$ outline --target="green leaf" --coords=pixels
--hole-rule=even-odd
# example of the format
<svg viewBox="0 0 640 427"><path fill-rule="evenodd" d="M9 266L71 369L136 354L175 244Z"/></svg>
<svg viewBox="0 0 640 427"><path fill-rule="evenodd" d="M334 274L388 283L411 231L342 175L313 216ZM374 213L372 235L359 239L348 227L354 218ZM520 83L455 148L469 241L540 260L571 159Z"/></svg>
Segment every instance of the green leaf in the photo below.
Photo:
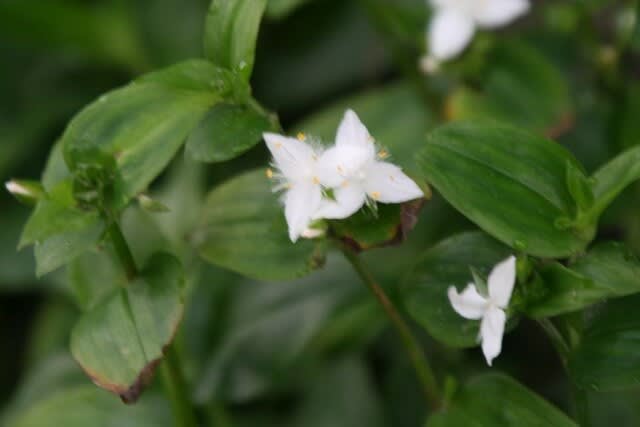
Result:
<svg viewBox="0 0 640 427"><path fill-rule="evenodd" d="M218 76L227 75L213 65L202 60L191 60L145 76L129 85L104 95L77 115L68 126L61 141L68 166L74 173L85 164L101 165L105 157L114 159L116 164L116 176L112 186L114 208L120 209L132 198L145 189L150 183L167 165L208 110L225 96L233 92L233 83Z"/></svg>
<svg viewBox="0 0 640 427"><path fill-rule="evenodd" d="M331 221L332 234L341 239L347 244L358 251L402 243L417 222L420 211L424 203L424 199L401 204L378 204L375 213L367 209L363 209L345 220L337 221Z"/></svg>
<svg viewBox="0 0 640 427"><path fill-rule="evenodd" d="M485 278L496 263L506 258L511 250L482 232L469 232L453 236L439 243L422 254L415 266L402 280L402 298L410 315L436 339L454 347L471 347L477 345L479 322L465 319L454 311L447 296L447 291L450 286L454 286L460 291L469 283L473 281L472 269L482 273Z"/></svg>
<svg viewBox="0 0 640 427"><path fill-rule="evenodd" d="M174 337L183 313L182 291L184 278L182 268L178 260L168 254L157 254L151 258L146 268L138 277L126 287L117 290L90 311L83 315L72 331L71 342L71 350L73 355L87 374L97 385L119 395L126 402L135 402L153 377L155 370L163 357L165 348L170 344Z"/></svg>
<svg viewBox="0 0 640 427"><path fill-rule="evenodd" d="M579 224L574 221L576 210L575 202L566 185L566 169L568 163L581 170L581 165L564 148L553 142L505 125L487 123L461 122L440 127L429 135L426 145L417 156L422 171L429 181L451 205L487 232L508 245L531 255L556 258L569 256L582 250L592 238L595 230L595 223Z"/></svg>
<svg viewBox="0 0 640 427"><path fill-rule="evenodd" d="M272 125L268 117L247 106L227 104L220 104L213 107L191 134L186 145L188 153L196 160L204 162L223 162L234 158L245 152L261 141L263 133L272 129Z"/></svg>
<svg viewBox="0 0 640 427"><path fill-rule="evenodd" d="M570 162L568 161L566 171L567 169L566 181L569 192L576 203L578 210L578 215L589 210L594 205L594 196L591 182L589 180L583 171Z"/></svg>
<svg viewBox="0 0 640 427"><path fill-rule="evenodd" d="M595 203L591 211L592 215L596 217L600 215L626 187L640 178L640 146L635 146L618 155L599 168L592 176L594 183L593 190L595 199Z"/></svg>
<svg viewBox="0 0 640 427"><path fill-rule="evenodd" d="M77 207L72 194L72 184L68 181L63 181L50 191L37 205L24 228L20 242L20 248L35 243L36 266L37 275L41 276L54 270L68 262L98 243L105 229L104 222L96 212L82 210Z"/></svg>
<svg viewBox="0 0 640 427"><path fill-rule="evenodd" d="M573 120L570 108L570 98L566 82L560 71L539 52L525 43L516 41L501 41L490 51L482 56L486 62L485 69L473 75L478 81L481 91L462 86L454 90L449 97L446 110L450 120L483 119L496 119L546 135L553 136L563 133Z"/></svg>
<svg viewBox="0 0 640 427"><path fill-rule="evenodd" d="M85 385L59 390L46 399L39 402L18 416L12 423L12 427L42 427L55 425L69 427L84 427L88 426L101 427L117 426L122 427L171 427L172 419L167 403L163 399L156 397L149 398L132 407L124 405L102 391L92 386Z"/></svg>
<svg viewBox="0 0 640 427"><path fill-rule="evenodd" d="M638 309L640 302L640 295L636 295L610 302L593 315L589 319L578 346L570 356L568 365L571 377L579 387L599 391L609 391L637 387L640 383L640 313Z"/></svg>
<svg viewBox="0 0 640 427"><path fill-rule="evenodd" d="M539 269L540 283L533 283L528 291L529 295L524 294L527 305L526 310L529 315L536 317L547 317L579 310L596 303L611 298L624 296L640 292L640 262L629 249L622 244L613 242L597 245L586 254L568 267L558 263L548 264Z"/></svg>
<svg viewBox="0 0 640 427"><path fill-rule="evenodd" d="M577 427L575 423L558 409L511 378L501 374L486 374L470 380L457 391L449 405L441 412L436 414L429 419L426 427L511 427L530 426Z"/></svg>
<svg viewBox="0 0 640 427"><path fill-rule="evenodd" d="M224 68L240 72L247 82L251 75L254 63L255 48L260 22L266 6L267 0L212 0L205 26L205 33L204 44L205 56L215 64Z"/></svg>
<svg viewBox="0 0 640 427"><path fill-rule="evenodd" d="M263 170L256 170L236 177L214 189L208 196L200 222L193 233L192 238L201 256L210 263L226 268L252 278L274 281L290 279L303 276L322 265L324 260L324 252L320 244L310 240L302 239L294 244L289 240L283 207L278 200L278 196L271 191L271 184Z"/></svg>

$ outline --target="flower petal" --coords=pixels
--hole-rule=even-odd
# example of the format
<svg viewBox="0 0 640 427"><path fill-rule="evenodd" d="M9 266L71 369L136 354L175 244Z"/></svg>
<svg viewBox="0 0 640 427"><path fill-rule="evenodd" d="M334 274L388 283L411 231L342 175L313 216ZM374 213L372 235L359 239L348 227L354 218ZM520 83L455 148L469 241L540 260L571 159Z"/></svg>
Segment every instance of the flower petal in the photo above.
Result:
<svg viewBox="0 0 640 427"><path fill-rule="evenodd" d="M317 164L317 176L323 186L331 188L338 187L345 182L359 173L371 160L369 151L361 148L361 147L349 145L344 145L340 146L335 146L325 151L320 157Z"/></svg>
<svg viewBox="0 0 640 427"><path fill-rule="evenodd" d="M361 186L346 180L344 185L334 189L335 201L326 199L322 200L320 206L313 217L313 219L341 219L349 217L360 209L363 205L366 198L365 193Z"/></svg>
<svg viewBox="0 0 640 427"><path fill-rule="evenodd" d="M480 334L482 342L482 349L488 365L491 367L493 359L500 354L502 346L502 342L506 321L506 315L504 311L498 308L492 307L486 313L481 322L480 330Z"/></svg>
<svg viewBox="0 0 640 427"><path fill-rule="evenodd" d="M477 292L475 284L469 283L460 295L454 286L449 287L448 292L448 298L453 308L458 314L467 319L473 320L477 320L483 317L487 307L488 300Z"/></svg>
<svg viewBox="0 0 640 427"><path fill-rule="evenodd" d="M273 156L276 166L288 180L296 180L313 168L316 161L316 154L312 147L306 143L294 138L286 137L278 134L268 133L264 133L263 136L268 148Z"/></svg>
<svg viewBox="0 0 640 427"><path fill-rule="evenodd" d="M402 172L401 168L388 162L381 162L377 161L372 163L365 169L365 179L363 183L364 188L370 198L383 203L400 203L411 200L422 198L425 194L412 179Z"/></svg>
<svg viewBox="0 0 640 427"><path fill-rule="evenodd" d="M500 308L506 308L509 303L515 282L516 276L516 257L513 255L499 263L494 267L488 277L488 290L491 301Z"/></svg>
<svg viewBox="0 0 640 427"><path fill-rule="evenodd" d="M338 128L336 136L336 146L353 146L365 150L370 159L375 158L375 150L374 141L364 124L360 120L356 113L352 110L348 108Z"/></svg>
<svg viewBox="0 0 640 427"><path fill-rule="evenodd" d="M475 25L472 18L451 8L444 8L436 12L431 22L428 33L428 41L430 56L439 61L443 61L451 59L461 53L470 42L475 31Z"/></svg>
<svg viewBox="0 0 640 427"><path fill-rule="evenodd" d="M309 182L302 181L293 185L284 196L285 212L285 217L288 225L289 235L292 242L296 242L297 240L307 229L314 213L318 208L321 202L322 194L320 186Z"/></svg>
<svg viewBox="0 0 640 427"><path fill-rule="evenodd" d="M487 0L482 7L475 8L474 18L480 27L487 28L494 28L503 26L513 21L528 11L530 7L529 0Z"/></svg>

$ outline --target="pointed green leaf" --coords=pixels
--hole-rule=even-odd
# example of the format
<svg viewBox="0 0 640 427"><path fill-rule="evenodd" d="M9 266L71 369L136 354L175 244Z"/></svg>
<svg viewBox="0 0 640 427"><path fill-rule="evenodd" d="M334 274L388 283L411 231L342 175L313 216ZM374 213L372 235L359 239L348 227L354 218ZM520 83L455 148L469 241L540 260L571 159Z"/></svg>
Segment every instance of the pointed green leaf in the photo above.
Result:
<svg viewBox="0 0 640 427"><path fill-rule="evenodd" d="M215 64L221 67L240 72L248 82L253 68L256 42L261 19L266 6L267 0L212 0L205 26L205 35L204 42L205 56Z"/></svg>
<svg viewBox="0 0 640 427"><path fill-rule="evenodd" d="M323 264L324 252L320 243L302 238L294 244L289 240L283 207L271 189L271 182L265 175L264 170L256 170L236 177L214 189L208 196L201 219L192 236L201 256L208 262L256 279L277 281L304 276Z"/></svg>
<svg viewBox="0 0 640 427"><path fill-rule="evenodd" d="M599 216L628 185L640 179L640 146L635 146L618 155L599 168L592 176L594 183L593 191L595 199L595 203L591 211L594 216Z"/></svg>
<svg viewBox="0 0 640 427"><path fill-rule="evenodd" d="M543 257L566 257L582 250L593 237L595 226L591 223L573 226L576 208L575 203L566 185L566 173L567 161L580 170L581 167L569 152L556 143L509 126L485 122L461 122L442 126L428 136L427 144L418 155L418 161L424 174L429 181L449 203L487 232L508 245L526 253Z"/></svg>
<svg viewBox="0 0 640 427"><path fill-rule="evenodd" d="M572 162L567 162L567 170L566 181L569 192L576 203L578 210L580 214L589 210L593 205L595 200L591 183L583 171L579 169Z"/></svg>
<svg viewBox="0 0 640 427"><path fill-rule="evenodd" d="M122 208L130 200L147 187L150 183L167 165L208 110L223 98L233 92L233 81L223 79L228 73L203 60L191 60L145 76L129 85L104 95L77 115L68 126L61 141L64 147L65 160L73 172L86 165L101 165L104 157L116 160L115 180L112 184L113 204L116 209Z"/></svg>
<svg viewBox="0 0 640 427"><path fill-rule="evenodd" d="M548 264L539 269L540 282L534 282L527 288L529 293L524 295L527 306L526 310L529 315L536 317L548 317L579 310L610 298L619 297L640 292L640 262L631 251L622 244L612 242L597 245L586 254L568 267L558 263Z"/></svg>
<svg viewBox="0 0 640 427"><path fill-rule="evenodd" d="M268 117L247 106L227 104L220 104L213 107L190 135L186 147L189 154L196 160L204 162L220 162L232 159L245 152L261 141L263 132L272 130L272 124Z"/></svg>
<svg viewBox="0 0 640 427"><path fill-rule="evenodd" d="M579 387L599 391L610 391L631 388L640 386L640 312L638 308L640 301L640 295L635 295L611 302L596 312L589 319L578 346L570 356L568 366L572 379Z"/></svg>
<svg viewBox="0 0 640 427"><path fill-rule="evenodd" d="M471 380L456 391L452 401L445 409L431 417L425 427L514 427L529 426L578 427L575 423L555 407L525 387L509 377L501 374L485 374Z"/></svg>
<svg viewBox="0 0 640 427"><path fill-rule="evenodd" d="M97 385L119 395L126 402L135 402L152 378L167 346L172 342L181 319L183 311L182 291L184 279L181 265L175 257L165 254L156 254L150 261L140 276L125 288L118 289L82 316L72 331L71 342L71 350L74 357L85 371Z"/></svg>
<svg viewBox="0 0 640 427"><path fill-rule="evenodd" d="M473 279L471 268L479 272L486 278L493 266L508 256L511 250L482 232L470 232L453 236L439 243L424 253L413 268L402 280L402 297L409 314L436 339L454 347L471 347L477 345L479 322L465 319L454 311L449 301L447 293L449 287L454 286L461 292Z"/></svg>

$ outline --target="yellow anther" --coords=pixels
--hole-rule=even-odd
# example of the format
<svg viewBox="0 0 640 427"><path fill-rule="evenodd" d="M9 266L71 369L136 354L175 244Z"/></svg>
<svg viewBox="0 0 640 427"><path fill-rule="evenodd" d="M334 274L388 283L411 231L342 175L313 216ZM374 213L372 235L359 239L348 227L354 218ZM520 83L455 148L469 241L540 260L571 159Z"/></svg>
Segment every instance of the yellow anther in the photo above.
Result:
<svg viewBox="0 0 640 427"><path fill-rule="evenodd" d="M267 178L272 179L274 174L273 175L273 171L269 168L266 170L266 174Z"/></svg>
<svg viewBox="0 0 640 427"><path fill-rule="evenodd" d="M306 137L306 136L303 132L299 132L297 135L297 139L302 142L305 141Z"/></svg>
<svg viewBox="0 0 640 427"><path fill-rule="evenodd" d="M378 152L378 157L381 159L385 159L389 157L389 152L383 149Z"/></svg>
<svg viewBox="0 0 640 427"><path fill-rule="evenodd" d="M371 193L371 197L375 200L378 200L380 197L380 193L376 191Z"/></svg>
<svg viewBox="0 0 640 427"><path fill-rule="evenodd" d="M341 185L341 187L345 188L349 186L349 181L345 180Z"/></svg>
<svg viewBox="0 0 640 427"><path fill-rule="evenodd" d="M278 142L275 144L275 148L278 149L280 149L282 147L282 143Z"/></svg>
<svg viewBox="0 0 640 427"><path fill-rule="evenodd" d="M318 178L314 176L312 180L313 184L317 184L316 185L320 183L319 179Z"/></svg>

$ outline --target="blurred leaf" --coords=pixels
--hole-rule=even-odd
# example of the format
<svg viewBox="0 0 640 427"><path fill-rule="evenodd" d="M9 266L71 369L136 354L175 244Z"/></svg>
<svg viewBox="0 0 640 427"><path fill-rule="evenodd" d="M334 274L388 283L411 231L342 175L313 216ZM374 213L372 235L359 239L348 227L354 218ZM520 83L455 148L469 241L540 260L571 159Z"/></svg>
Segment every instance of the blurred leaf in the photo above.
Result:
<svg viewBox="0 0 640 427"><path fill-rule="evenodd" d="M383 88L369 91L343 99L326 109L314 114L295 126L295 129L313 136L318 137L327 142L333 142L339 124L348 108L353 109L368 128L376 143L390 153L390 161L403 167L410 173L417 171L414 158L416 149L429 129L435 124L436 120L432 112L428 110L414 87L404 83L395 83Z"/></svg>
<svg viewBox="0 0 640 427"><path fill-rule="evenodd" d="M58 0L5 0L0 3L0 34L7 38L22 42L26 41L38 47L49 49L59 49L72 53L79 53L100 62L114 63L127 66L132 70L139 70L145 67L144 57L136 31L128 15L125 3L112 1L90 4Z"/></svg>
<svg viewBox="0 0 640 427"><path fill-rule="evenodd" d="M336 342L341 337L327 337L326 347L308 347L319 344L315 340L319 335L329 333L325 328L333 324L334 314L340 313L353 302L354 297L364 291L354 274L342 259L330 260L328 267L300 280L282 283L260 283L246 281L233 285L233 295L227 307L228 313L227 328L219 344L213 348L208 360L198 377L195 395L198 402L204 403L214 398L235 402L245 402L273 389L287 379L300 381L304 375L305 362L319 354L307 354L308 351L331 347L329 341ZM373 322L364 325L357 323L367 331L371 327L378 331L378 323ZM346 331L355 319L349 318L340 326ZM364 329L357 329L355 336L362 334Z"/></svg>
<svg viewBox="0 0 640 427"><path fill-rule="evenodd" d="M427 427L508 427L531 426L576 427L575 423L559 410L511 378L500 374L486 374L475 378L464 385L456 392L450 405L441 412L434 415L427 422Z"/></svg>
<svg viewBox="0 0 640 427"><path fill-rule="evenodd" d="M596 217L600 215L628 185L640 179L640 146L636 146L627 150L603 165L592 175L592 179L595 180L593 189L595 198L595 203L591 210L591 214Z"/></svg>
<svg viewBox="0 0 640 427"><path fill-rule="evenodd" d="M168 405L163 399L156 397L150 397L133 406L126 406L119 402L107 393L92 386L80 386L61 390L33 406L16 418L13 427L47 427L53 425L69 427L84 427L88 426L103 427L117 426L122 427L168 427L172 425L170 413L167 409Z"/></svg>
<svg viewBox="0 0 640 427"><path fill-rule="evenodd" d="M585 329L578 346L570 356L568 365L572 380L581 388L601 391L620 390L640 386L640 313L638 309L640 302L640 295L635 295L608 303L588 319L588 324Z"/></svg>
<svg viewBox="0 0 640 427"><path fill-rule="evenodd" d="M620 122L618 133L618 147L623 150L628 149L640 144L640 121L637 120L640 115L640 85L636 82L629 82L625 89L625 98L623 110L619 118ZM640 25L636 25L638 29L637 33L640 37Z"/></svg>
<svg viewBox="0 0 640 427"><path fill-rule="evenodd" d="M205 35L204 42L205 56L215 64L221 67L240 72L243 77L248 81L251 75L255 58L255 46L261 20L268 0L212 0L205 26Z"/></svg>
<svg viewBox="0 0 640 427"><path fill-rule="evenodd" d="M535 317L547 317L579 310L596 303L611 298L618 297L640 292L640 263L630 250L621 243L611 243L597 245L586 254L568 267L555 263L544 266L539 270L541 282L540 289L533 290L540 295L531 295L526 307L527 313Z"/></svg>
<svg viewBox="0 0 640 427"><path fill-rule="evenodd" d="M204 162L223 162L234 158L245 152L262 140L262 133L273 129L269 118L249 107L229 104L220 104L213 107L191 134L187 141L186 147L189 154L196 160Z"/></svg>
<svg viewBox="0 0 640 427"><path fill-rule="evenodd" d="M341 361L335 361L318 376L313 386L294 416L292 427L359 427L363 426L372 427L382 427L386 425L384 421L381 400L376 394L374 383L363 362L357 359L348 359Z"/></svg>
<svg viewBox="0 0 640 427"><path fill-rule="evenodd" d="M303 238L294 244L289 239L283 209L276 196L271 190L269 181L262 170L256 170L236 177L212 190L207 199L200 222L193 233L192 238L201 256L209 262L255 279L274 281L290 279L306 275L324 263L324 251L321 243Z"/></svg>
<svg viewBox="0 0 640 427"><path fill-rule="evenodd" d="M450 237L426 251L408 274L402 280L402 298L411 316L435 338L450 346L457 347L472 347L478 345L479 322L465 319L454 311L447 296L447 291L450 286L454 286L460 291L469 283L473 281L472 268L486 277L495 264L508 256L511 250L482 232L469 232Z"/></svg>
<svg viewBox="0 0 640 427"><path fill-rule="evenodd" d="M149 184L167 165L210 107L234 91L234 84L225 72L202 60L191 60L145 76L129 85L106 94L87 107L72 120L62 138L67 165L74 171L83 164L99 163L99 156L109 156L117 162L117 176L113 185L114 206L121 209L128 201L146 188Z"/></svg>
<svg viewBox="0 0 640 427"><path fill-rule="evenodd" d="M418 155L422 170L428 180L450 204L490 234L508 245L526 253L542 257L565 257L581 251L593 237L595 226L592 222L580 223L580 218L574 219L576 212L575 202L569 193L566 183L567 163L581 169L579 164L568 151L555 143L509 126L487 123L466 122L447 125L439 128L429 135L427 143Z"/></svg>
<svg viewBox="0 0 640 427"><path fill-rule="evenodd" d="M540 53L525 43L514 41L500 41L488 54L486 61L486 70L477 77L480 83L481 91L462 86L452 92L447 105L447 114L450 120L479 119L489 119L505 121L514 125L553 137L563 133L573 120L570 108L569 92L563 75Z"/></svg>
<svg viewBox="0 0 640 427"><path fill-rule="evenodd" d="M97 385L119 395L126 402L135 402L153 377L155 371L163 356L165 348L170 344L174 337L183 313L182 289L184 280L182 268L178 260L168 254L157 254L149 262L146 268L136 279L123 288L117 290L90 311L83 315L72 331L71 342L71 351L86 373Z"/></svg>
<svg viewBox="0 0 640 427"><path fill-rule="evenodd" d="M20 237L21 228L26 220L26 215L21 207L15 208L3 207L0 222L0 228L2 231L0 234L0 287L2 290L11 289L19 289L31 283L35 284L34 277L35 265L32 254L26 251L18 252L17 248Z"/></svg>
<svg viewBox="0 0 640 427"><path fill-rule="evenodd" d="M267 6L266 13L269 17L279 19L277 18L282 18L289 14L302 5L310 1L311 0L268 0Z"/></svg>

